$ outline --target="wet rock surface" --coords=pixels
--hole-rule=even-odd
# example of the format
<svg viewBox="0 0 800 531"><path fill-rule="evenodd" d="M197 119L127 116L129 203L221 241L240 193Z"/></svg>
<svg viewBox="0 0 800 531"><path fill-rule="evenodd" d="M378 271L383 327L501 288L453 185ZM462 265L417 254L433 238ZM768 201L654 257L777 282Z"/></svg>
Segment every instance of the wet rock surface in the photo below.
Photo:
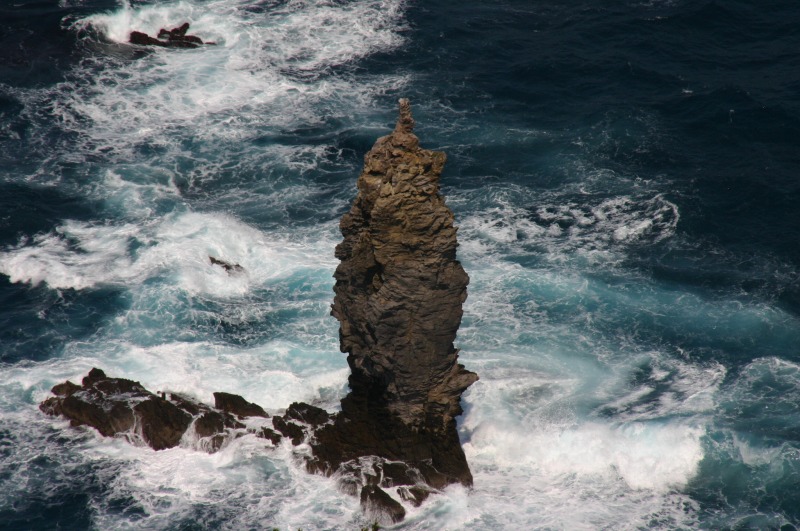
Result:
<svg viewBox="0 0 800 531"><path fill-rule="evenodd" d="M215 401L215 408L240 417L256 416L263 417L270 417L261 406L247 401L241 396L223 392L215 392L213 394Z"/></svg>
<svg viewBox="0 0 800 531"><path fill-rule="evenodd" d="M209 255L209 260L212 265L216 265L222 267L227 273L232 274L244 273L244 269L240 264L232 263Z"/></svg>
<svg viewBox="0 0 800 531"><path fill-rule="evenodd" d="M196 48L203 45L213 45L213 42L205 42L197 36L187 34L190 24L187 22L180 26L169 30L162 28L159 32L156 38L150 36L145 33L137 31L131 32L129 36L129 43L144 46L152 46L172 48Z"/></svg>
<svg viewBox="0 0 800 531"><path fill-rule="evenodd" d="M391 524L402 521L405 517L406 512L402 505L395 500L379 487L372 485L368 485L362 488L360 496L361 507L368 519Z"/></svg>
<svg viewBox="0 0 800 531"><path fill-rule="evenodd" d="M218 450L226 440L235 435L235 430L242 430L245 426L228 412L216 410L196 400L174 393L155 394L147 390L138 382L121 378L109 378L102 370L94 368L84 377L80 386L69 381L54 386L52 390L54 395L40 404L40 409L47 414L68 418L73 426L90 426L106 437L125 437L131 442L145 444L156 450L171 448L179 445L187 432L191 429L199 448L212 452Z"/></svg>

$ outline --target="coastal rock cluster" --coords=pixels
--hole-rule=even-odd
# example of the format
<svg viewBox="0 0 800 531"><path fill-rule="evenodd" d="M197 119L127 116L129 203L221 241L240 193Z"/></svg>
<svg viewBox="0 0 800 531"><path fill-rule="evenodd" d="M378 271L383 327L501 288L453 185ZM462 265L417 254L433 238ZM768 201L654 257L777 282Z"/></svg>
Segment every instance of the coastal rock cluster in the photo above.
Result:
<svg viewBox="0 0 800 531"><path fill-rule="evenodd" d="M196 48L205 45L214 45L214 42L206 42L194 35L187 34L190 24L187 22L180 26L169 30L165 28L161 28L156 38L150 36L145 33L137 31L131 32L129 36L129 43L144 46L152 46L172 48Z"/></svg>
<svg viewBox="0 0 800 531"><path fill-rule="evenodd" d="M249 416L269 417L259 405L245 401L241 396L215 392L215 409L191 398L175 393L163 393L155 394L147 390L138 382L126 379L108 377L101 369L93 368L83 380L81 386L69 381L56 385L51 390L54 395L40 404L40 409L47 414L69 418L73 426L91 426L104 436L123 437L135 444L146 445L158 450L184 445L211 452L218 451L228 440L246 434L245 426L239 419ZM258 433L261 437L269 438L269 433Z"/></svg>
<svg viewBox="0 0 800 531"><path fill-rule="evenodd" d="M310 472L334 476L343 491L359 497L367 517L387 524L404 519L405 510L399 499L418 506L432 493L451 484L472 485L472 477L457 434L456 417L461 414L460 396L478 377L458 363L458 351L453 345L461 319L469 278L456 257L457 241L453 215L439 192L439 180L446 158L444 153L422 149L413 131L414 124L408 100L400 100L400 115L393 133L379 139L366 155L363 171L358 179L358 196L339 224L344 238L335 250L340 263L336 271L332 314L340 323L340 349L348 355L350 393L341 401L341 411L333 414L310 404L294 403L271 419L272 426L246 427L244 417L270 417L262 408L236 395L214 392L215 408L175 393L150 393L137 382L106 376L100 369L92 369L79 386L68 381L53 387L53 395L39 406L45 413L67 417L73 425L90 425L106 436L120 436L158 450L182 444L213 452L248 431L277 445L285 438L294 446L308 445L296 453ZM231 272L240 266L210 257L211 264Z"/></svg>

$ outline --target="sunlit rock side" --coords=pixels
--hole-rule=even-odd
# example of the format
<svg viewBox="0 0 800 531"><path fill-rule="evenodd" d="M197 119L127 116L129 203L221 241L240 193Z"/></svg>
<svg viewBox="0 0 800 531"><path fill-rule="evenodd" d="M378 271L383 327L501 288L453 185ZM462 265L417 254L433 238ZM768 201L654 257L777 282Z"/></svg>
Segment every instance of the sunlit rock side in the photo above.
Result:
<svg viewBox="0 0 800 531"><path fill-rule="evenodd" d="M350 394L342 401L342 411L329 423L317 430L311 442L314 457L309 463L309 469L346 476L365 455L383 458L373 464L379 486L422 486L414 491L407 488L397 494L419 501L428 495L425 486L437 489L453 483L471 486L472 477L458 437L455 417L462 413L460 398L465 389L479 378L458 363L458 352L453 343L461 320L469 277L456 259L457 242L454 218L439 191L439 180L446 158L445 154L420 148L408 100L400 100L400 116L393 133L378 140L366 156L364 168L358 180L358 195L349 213L339 223L344 239L335 250L341 262L335 273L335 297L331 312L340 322L340 349L348 354ZM362 496L362 502L381 497L372 490Z"/></svg>

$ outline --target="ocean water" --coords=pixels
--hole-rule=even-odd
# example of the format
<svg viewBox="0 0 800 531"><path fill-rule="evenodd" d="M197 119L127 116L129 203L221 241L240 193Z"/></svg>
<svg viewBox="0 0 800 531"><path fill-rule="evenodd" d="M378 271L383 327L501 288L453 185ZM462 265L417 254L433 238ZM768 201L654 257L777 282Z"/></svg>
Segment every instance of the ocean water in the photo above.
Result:
<svg viewBox="0 0 800 531"><path fill-rule="evenodd" d="M457 342L463 363L482 378L467 391L459 431L476 483L471 491L454 485L410 513L397 530L793 529L800 524L800 50L800 3L784 0L447 1L383 0L11 0L0 3L0 529L26 530L357 529L367 524L355 499L339 492L333 480L305 473L286 445L273 449L249 435L210 455L183 447L156 452L45 417L36 407L56 382L79 379L95 366L155 390L172 389L211 403L214 390L238 393L276 413L298 399L334 410L347 391L347 364L338 347L337 322L329 316L339 219L349 208L365 151L394 125L397 98L410 97L422 145L449 154L441 186L460 228L459 258L472 279ZM124 44L130 30L155 33L186 21L191 33L218 44L194 50L138 50ZM209 254L244 266L246 273L233 277L207 262Z"/></svg>

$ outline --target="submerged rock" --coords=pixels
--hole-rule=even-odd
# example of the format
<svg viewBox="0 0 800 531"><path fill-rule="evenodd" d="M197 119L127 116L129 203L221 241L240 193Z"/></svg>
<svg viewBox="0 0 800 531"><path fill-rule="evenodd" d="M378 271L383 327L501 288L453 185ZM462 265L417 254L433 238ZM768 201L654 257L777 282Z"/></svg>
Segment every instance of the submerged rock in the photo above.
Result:
<svg viewBox="0 0 800 531"><path fill-rule="evenodd" d="M414 486L412 487L399 487L397 491L401 499L409 502L416 507L418 507L428 498L432 491L429 489L422 486Z"/></svg>
<svg viewBox="0 0 800 531"><path fill-rule="evenodd" d="M244 272L244 268L241 265L233 263L211 256L209 256L209 260L212 265L216 265L221 266L224 270L230 274L239 273Z"/></svg>
<svg viewBox="0 0 800 531"><path fill-rule="evenodd" d="M278 433L285 437L289 438L292 442L292 444L296 446L300 444L305 440L307 433L302 426L290 421L287 421L284 416L276 415L272 417L273 426Z"/></svg>
<svg viewBox="0 0 800 531"><path fill-rule="evenodd" d="M375 520L379 522L390 524L399 522L404 519L406 512L402 505L395 500L379 487L372 485L368 485L362 488L360 496L360 501L362 509L369 520Z"/></svg>
<svg viewBox="0 0 800 531"><path fill-rule="evenodd" d="M255 432L256 437L268 440L272 443L273 446L279 444L282 439L282 434L278 433L273 430L266 427L262 427L261 429Z"/></svg>

